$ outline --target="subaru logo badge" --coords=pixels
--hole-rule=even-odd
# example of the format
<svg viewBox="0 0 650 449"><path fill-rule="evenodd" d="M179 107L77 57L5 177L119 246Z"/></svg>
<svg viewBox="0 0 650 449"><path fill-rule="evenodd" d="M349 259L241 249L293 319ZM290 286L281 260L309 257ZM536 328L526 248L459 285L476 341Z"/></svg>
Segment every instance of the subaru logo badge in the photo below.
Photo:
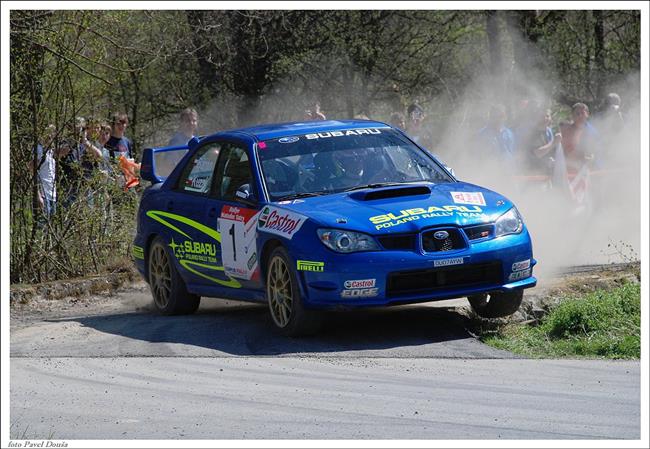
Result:
<svg viewBox="0 0 650 449"><path fill-rule="evenodd" d="M285 144L286 143L294 143L298 141L299 139L299 137L295 136L292 136L288 137L284 137L279 139L278 142L281 143Z"/></svg>
<svg viewBox="0 0 650 449"><path fill-rule="evenodd" d="M434 238L438 240L444 240L448 238L449 237L449 233L446 231L438 231L434 233Z"/></svg>

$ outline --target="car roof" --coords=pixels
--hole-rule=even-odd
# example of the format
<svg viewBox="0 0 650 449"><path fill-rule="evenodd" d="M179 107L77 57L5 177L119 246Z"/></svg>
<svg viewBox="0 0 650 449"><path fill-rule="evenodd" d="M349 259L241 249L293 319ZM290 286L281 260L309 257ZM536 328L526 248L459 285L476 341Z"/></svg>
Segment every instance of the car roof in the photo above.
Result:
<svg viewBox="0 0 650 449"><path fill-rule="evenodd" d="M366 120L325 120L322 121L288 122L284 123L260 125L251 127L230 130L218 133L220 135L235 133L246 134L258 140L265 140L301 134L306 134L355 128L386 128L390 126L381 122Z"/></svg>

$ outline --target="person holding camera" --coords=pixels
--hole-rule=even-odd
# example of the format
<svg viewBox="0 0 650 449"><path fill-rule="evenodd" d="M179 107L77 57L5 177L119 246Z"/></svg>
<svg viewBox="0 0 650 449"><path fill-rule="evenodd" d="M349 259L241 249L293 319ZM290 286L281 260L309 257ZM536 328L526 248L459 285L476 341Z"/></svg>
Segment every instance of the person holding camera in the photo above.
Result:
<svg viewBox="0 0 650 449"><path fill-rule="evenodd" d="M133 145L130 139L125 136L125 132L129 122L127 114L122 112L117 112L113 114L111 124L111 136L106 144L111 160L119 160L120 156L123 156L129 159L133 158Z"/></svg>
<svg viewBox="0 0 650 449"><path fill-rule="evenodd" d="M321 106L319 101L315 102L312 108L305 110L305 113L304 120L326 120L326 116L324 114L320 109Z"/></svg>

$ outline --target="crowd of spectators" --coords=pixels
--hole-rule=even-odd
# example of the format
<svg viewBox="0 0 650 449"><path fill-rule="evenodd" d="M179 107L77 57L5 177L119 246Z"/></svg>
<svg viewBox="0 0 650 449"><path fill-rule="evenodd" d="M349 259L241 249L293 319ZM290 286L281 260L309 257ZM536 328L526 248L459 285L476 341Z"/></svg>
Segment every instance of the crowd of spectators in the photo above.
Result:
<svg viewBox="0 0 650 449"><path fill-rule="evenodd" d="M573 177L586 167L597 168L607 157L615 142L614 138L623 128L625 122L620 110L621 100L617 94L611 93L604 98L597 127L592 124L588 105L576 102L571 109L570 119L554 124L550 109L522 100L514 109L509 120L507 108L500 104L492 104L483 127L467 130L473 156L478 162L489 161L496 162L513 173L545 177L551 180L556 177L560 162L566 176ZM132 141L126 135L129 122L127 114L116 111L108 121L79 117L75 121L71 132L60 131L50 124L45 130L31 165L38 181L38 200L45 217L49 218L56 212L58 199L63 196L62 205L66 207L79 198L83 183L99 173L107 183L116 183L126 190L134 184L127 182L129 176L120 160L133 161L135 155ZM415 101L403 113L398 111L391 114L389 123L405 132L413 141L430 150L435 149L430 126L425 125L426 114L423 107ZM191 107L180 112L178 128L167 142L167 146L182 146L195 136L198 126L198 112ZM315 100L304 112L303 120L327 120L319 102ZM85 189L85 201L92 206L93 194ZM364 114L354 118L368 119ZM57 187L63 191L57 196Z"/></svg>
<svg viewBox="0 0 650 449"><path fill-rule="evenodd" d="M453 151L462 152L482 166L499 166L504 173L530 179L547 180L547 187L552 187L552 180L558 180L558 172L570 181L580 174L603 169L613 154L625 124L620 108L621 98L617 93L609 93L603 100L594 121L587 104L579 102L572 105L568 118L554 122L551 109L524 99L509 110L502 104L492 104L482 125L456 130L458 146ZM405 131L412 140L433 152L436 146L427 132L432 127L423 125L425 113L416 102L408 106L406 118L401 112L392 113L389 124Z"/></svg>
<svg viewBox="0 0 650 449"><path fill-rule="evenodd" d="M88 187L91 179L99 175L104 182L125 186L124 176L119 169L119 162L121 158L133 159L133 143L125 134L128 124L128 116L124 113L118 112L112 115L110 122L91 118L77 117L70 128L57 129L53 124L47 126L35 152L35 157L30 164L38 180L37 199L45 218L49 219L56 211L59 198L63 207L68 207L83 195L89 206L94 203L94 191Z"/></svg>

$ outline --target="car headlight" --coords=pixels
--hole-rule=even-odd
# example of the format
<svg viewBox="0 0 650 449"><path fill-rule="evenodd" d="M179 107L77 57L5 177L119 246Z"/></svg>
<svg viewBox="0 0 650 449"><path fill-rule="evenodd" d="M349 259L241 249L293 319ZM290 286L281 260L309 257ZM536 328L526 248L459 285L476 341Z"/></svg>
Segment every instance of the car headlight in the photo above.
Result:
<svg viewBox="0 0 650 449"><path fill-rule="evenodd" d="M495 225L495 237L497 237L509 234L515 234L520 233L523 229L523 220L517 210L516 207L512 207L511 209L502 215L496 220Z"/></svg>
<svg viewBox="0 0 650 449"><path fill-rule="evenodd" d="M379 246L371 236L357 232L332 229L318 229L317 232L322 243L329 248L337 252L345 253L380 250Z"/></svg>

